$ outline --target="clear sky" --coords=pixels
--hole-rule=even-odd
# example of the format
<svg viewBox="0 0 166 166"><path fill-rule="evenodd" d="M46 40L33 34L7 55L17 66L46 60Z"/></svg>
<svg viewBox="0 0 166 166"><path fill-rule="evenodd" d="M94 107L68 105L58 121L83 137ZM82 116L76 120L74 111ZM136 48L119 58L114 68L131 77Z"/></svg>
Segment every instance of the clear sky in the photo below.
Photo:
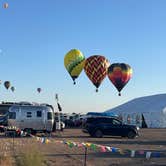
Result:
<svg viewBox="0 0 166 166"><path fill-rule="evenodd" d="M55 105L55 93L59 94L59 100L64 112L77 112L75 113L94 111L104 111L114 107L137 97L146 96L154 94L165 93L166 80L165 76L166 70L166 1L164 0L5 0L0 0L0 78L2 81L0 88L0 101L25 101L47 103ZM92 55L104 55L111 63L122 62L129 64L133 70L133 77L123 89L121 98L117 91L107 77L105 79L99 88L99 92L95 93L95 86L92 84L83 71L77 80L77 84L73 85L72 79L70 77L64 66L64 55L73 48L78 49L82 51L86 58ZM4 88L3 81L9 80L16 89L14 93ZM7 9L2 8L5 1L10 5ZM36 90L39 86L43 91L39 94Z"/></svg>

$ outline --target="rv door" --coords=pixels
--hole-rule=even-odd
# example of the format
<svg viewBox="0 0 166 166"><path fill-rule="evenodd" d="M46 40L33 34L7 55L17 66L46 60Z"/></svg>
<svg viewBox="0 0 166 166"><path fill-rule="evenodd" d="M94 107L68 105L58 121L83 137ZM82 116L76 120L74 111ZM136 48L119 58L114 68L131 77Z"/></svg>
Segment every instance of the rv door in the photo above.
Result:
<svg viewBox="0 0 166 166"><path fill-rule="evenodd" d="M17 119L19 120L17 120L19 124L19 128L22 129L24 124L24 120L21 110L21 108L18 108L17 113Z"/></svg>
<svg viewBox="0 0 166 166"><path fill-rule="evenodd" d="M46 128L47 126L47 131L50 131L51 132L53 128L54 121L53 112L49 112L48 110L47 115L47 121Z"/></svg>
<svg viewBox="0 0 166 166"><path fill-rule="evenodd" d="M43 121L44 127L46 130L46 126L47 114L46 110L43 109L42 111L43 117Z"/></svg>
<svg viewBox="0 0 166 166"><path fill-rule="evenodd" d="M19 108L17 107L12 107L9 112L8 125L14 127L20 128L20 124L19 113Z"/></svg>

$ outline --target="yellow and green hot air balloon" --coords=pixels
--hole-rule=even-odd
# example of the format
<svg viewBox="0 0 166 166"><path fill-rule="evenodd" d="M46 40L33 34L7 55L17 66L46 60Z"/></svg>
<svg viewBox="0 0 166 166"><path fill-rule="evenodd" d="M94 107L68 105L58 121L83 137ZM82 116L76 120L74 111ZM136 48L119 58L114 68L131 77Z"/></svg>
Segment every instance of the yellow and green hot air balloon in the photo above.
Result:
<svg viewBox="0 0 166 166"><path fill-rule="evenodd" d="M80 50L76 49L72 49L65 55L64 60L64 64L66 69L70 75L73 80L73 81L75 85L75 79L78 78L78 77L80 74L84 67L85 62L85 58L83 54Z"/></svg>

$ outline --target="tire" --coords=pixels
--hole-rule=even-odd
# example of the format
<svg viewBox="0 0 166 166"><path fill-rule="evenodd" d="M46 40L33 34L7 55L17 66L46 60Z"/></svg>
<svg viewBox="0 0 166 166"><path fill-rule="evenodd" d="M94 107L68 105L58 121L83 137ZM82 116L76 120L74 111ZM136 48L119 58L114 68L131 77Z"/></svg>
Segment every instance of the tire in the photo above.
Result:
<svg viewBox="0 0 166 166"><path fill-rule="evenodd" d="M128 135L126 136L130 139L134 139L136 137L136 133L133 131L129 131Z"/></svg>
<svg viewBox="0 0 166 166"><path fill-rule="evenodd" d="M101 138L103 137L103 134L101 130L100 129L96 129L98 130L95 130L94 135L93 133L94 137Z"/></svg>

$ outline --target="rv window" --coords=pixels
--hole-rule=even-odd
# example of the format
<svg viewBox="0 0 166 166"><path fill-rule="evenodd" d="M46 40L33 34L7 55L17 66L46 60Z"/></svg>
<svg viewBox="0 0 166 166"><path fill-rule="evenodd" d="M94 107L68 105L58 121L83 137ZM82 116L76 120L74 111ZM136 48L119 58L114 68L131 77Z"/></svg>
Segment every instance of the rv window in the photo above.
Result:
<svg viewBox="0 0 166 166"><path fill-rule="evenodd" d="M53 119L52 112L48 112L47 114L47 118L48 120Z"/></svg>
<svg viewBox="0 0 166 166"><path fill-rule="evenodd" d="M27 112L27 116L28 118L32 117L32 112Z"/></svg>
<svg viewBox="0 0 166 166"><path fill-rule="evenodd" d="M16 112L9 112L9 119L16 119Z"/></svg>
<svg viewBox="0 0 166 166"><path fill-rule="evenodd" d="M41 111L37 111L37 117L42 117L42 112Z"/></svg>

